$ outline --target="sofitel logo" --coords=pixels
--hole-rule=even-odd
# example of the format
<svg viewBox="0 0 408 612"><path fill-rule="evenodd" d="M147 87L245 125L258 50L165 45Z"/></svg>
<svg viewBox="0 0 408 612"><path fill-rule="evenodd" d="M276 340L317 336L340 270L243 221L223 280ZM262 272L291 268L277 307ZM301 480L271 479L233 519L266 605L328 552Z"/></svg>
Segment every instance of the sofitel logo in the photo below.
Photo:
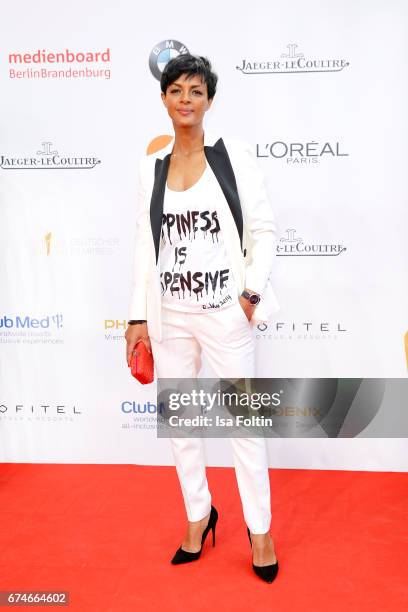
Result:
<svg viewBox="0 0 408 612"><path fill-rule="evenodd" d="M23 403L21 404L16 404L10 405L4 404L0 404L0 414L11 413L16 415L21 414L28 414L33 415L37 414L42 415L74 414L83 414L74 406L67 406L64 404L60 405L56 404L55 405L49 404L27 405Z"/></svg>
<svg viewBox="0 0 408 612"><path fill-rule="evenodd" d="M257 338L280 340L336 340L348 333L348 329L344 328L342 323L330 321L301 321L297 322L293 321L277 321L273 323L260 323L256 325L256 330L265 334L261 336L257 335Z"/></svg>
<svg viewBox="0 0 408 612"><path fill-rule="evenodd" d="M59 404L53 403L41 404L37 404L21 402L20 404L10 403L0 403L0 421L26 421L31 422L33 421L46 423L59 422L69 422L73 423L76 418L81 418L82 412L78 409L76 405Z"/></svg>
<svg viewBox="0 0 408 612"><path fill-rule="evenodd" d="M298 44L291 43L287 45L288 52L280 54L280 59L276 59L260 61L242 59L242 66L235 66L244 74L264 74L287 73L294 73L333 72L342 71L345 67L349 66L349 62L343 59L309 59L305 58L304 53L297 51Z"/></svg>
<svg viewBox="0 0 408 612"><path fill-rule="evenodd" d="M257 158L266 158L271 157L275 159L284 159L289 164L303 164L318 163L324 157L335 158L345 156L349 156L349 153L345 153L341 151L339 142L332 143L328 142L322 143L315 141L301 143L297 142L288 143L281 141L275 141L270 144L256 145Z"/></svg>
<svg viewBox="0 0 408 612"><path fill-rule="evenodd" d="M311 243L305 243L303 238L295 236L296 229L291 228L286 230L287 237L280 238L279 243L276 248L277 254L279 256L295 256L299 257L310 256L337 256L346 251L346 247L340 244L327 244L319 243L315 244Z"/></svg>
<svg viewBox="0 0 408 612"><path fill-rule="evenodd" d="M35 155L20 157L7 157L2 154L0 167L5 170L45 169L70 169L74 170L79 169L92 169L97 165L101 163L101 160L95 157L72 156L62 156L52 147L52 142L46 141L41 143L43 148L37 151Z"/></svg>

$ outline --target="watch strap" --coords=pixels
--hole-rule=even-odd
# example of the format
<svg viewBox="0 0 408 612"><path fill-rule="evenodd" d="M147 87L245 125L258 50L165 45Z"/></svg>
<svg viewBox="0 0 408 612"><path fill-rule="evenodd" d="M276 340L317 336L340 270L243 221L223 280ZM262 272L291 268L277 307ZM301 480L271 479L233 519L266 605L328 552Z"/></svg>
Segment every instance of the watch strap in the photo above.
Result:
<svg viewBox="0 0 408 612"><path fill-rule="evenodd" d="M241 294L244 297L249 301L252 306L257 305L260 301L261 298L260 297L257 293L251 293L245 290L243 290ZM255 299L251 300L251 298L254 296Z"/></svg>

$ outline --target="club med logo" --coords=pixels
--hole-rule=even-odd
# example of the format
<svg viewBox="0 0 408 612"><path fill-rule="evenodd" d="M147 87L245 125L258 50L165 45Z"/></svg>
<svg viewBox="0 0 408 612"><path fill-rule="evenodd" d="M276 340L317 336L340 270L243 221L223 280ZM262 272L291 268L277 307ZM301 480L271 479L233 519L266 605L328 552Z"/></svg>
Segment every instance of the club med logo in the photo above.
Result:
<svg viewBox="0 0 408 612"><path fill-rule="evenodd" d="M3 344L63 344L64 341L62 336L63 324L63 315L60 313L46 315L42 317L33 317L29 315L4 315L0 316L0 342Z"/></svg>
<svg viewBox="0 0 408 612"><path fill-rule="evenodd" d="M132 401L123 401L121 405L121 411L126 414L130 414L134 413L141 414L157 414L157 405L149 401L143 403L143 404ZM162 412L162 402L159 406L159 412Z"/></svg>
<svg viewBox="0 0 408 612"><path fill-rule="evenodd" d="M181 54L189 53L189 51L184 44L176 40L171 39L167 39L156 44L151 51L149 57L149 66L152 74L156 79L160 81L163 70L169 60Z"/></svg>
<svg viewBox="0 0 408 612"><path fill-rule="evenodd" d="M320 143L316 141L306 142L293 142L287 143L283 141L276 141L269 144L256 144L257 157L262 158L271 158L283 160L288 164L298 165L302 165L321 162L319 161L324 158L336 158L349 156L349 154L341 151L339 142L332 143L328 142Z"/></svg>
<svg viewBox="0 0 408 612"><path fill-rule="evenodd" d="M53 147L53 143L49 141L45 141L41 143L43 149L37 150L35 154L23 156L1 156L0 167L5 170L67 170L92 169L102 162L99 158L91 156L63 156L59 154L57 150Z"/></svg>
<svg viewBox="0 0 408 612"><path fill-rule="evenodd" d="M303 52L297 51L298 45L294 43L290 43L286 46L288 51L280 55L279 59L255 60L242 59L242 66L236 66L236 69L241 71L244 75L259 74L307 73L324 72L338 72L349 66L349 62L343 59L320 58L316 59L312 58L306 58Z"/></svg>
<svg viewBox="0 0 408 612"><path fill-rule="evenodd" d="M317 256L331 257L339 255L347 250L345 246L338 244L311 243L305 242L303 238L296 236L295 237L296 229L291 228L286 230L287 237L281 237L276 248L276 252L278 256L304 257Z"/></svg>
<svg viewBox="0 0 408 612"><path fill-rule="evenodd" d="M161 427L162 415L165 409L165 405L162 401L157 405L149 401L142 403L131 401L122 401L120 408L122 415L129 417L129 420L121 424L121 428L125 430L137 429L144 430L150 429L158 431Z"/></svg>
<svg viewBox="0 0 408 612"><path fill-rule="evenodd" d="M0 328L27 328L47 328L54 327L60 329L63 325L63 314L56 314L54 315L48 315L41 319L31 317L27 315L23 316L18 315L14 317L6 316L0 317Z"/></svg>
<svg viewBox="0 0 408 612"><path fill-rule="evenodd" d="M110 79L111 75L111 68L99 68L92 65L98 63L109 64L111 60L110 55L110 47L103 51L72 51L68 48L63 51L48 51L44 49L39 49L33 53L29 52L12 52L8 54L9 70L9 79L53 79L76 78L101 78ZM41 67L40 64L58 64L58 67ZM78 67L64 67L68 64L81 65ZM20 65L23 69L14 68ZM82 67L83 63L87 66Z"/></svg>

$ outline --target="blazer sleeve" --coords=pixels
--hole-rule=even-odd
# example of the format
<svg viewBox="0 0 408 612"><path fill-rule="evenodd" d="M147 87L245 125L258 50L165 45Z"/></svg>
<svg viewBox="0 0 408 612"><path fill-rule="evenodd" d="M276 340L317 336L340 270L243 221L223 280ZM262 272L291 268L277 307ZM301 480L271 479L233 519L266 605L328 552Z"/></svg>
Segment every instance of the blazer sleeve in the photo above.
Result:
<svg viewBox="0 0 408 612"><path fill-rule="evenodd" d="M277 224L274 213L267 191L265 180L252 145L243 140L240 170L236 178L243 215L243 220L251 239L251 262L246 266L245 279L245 286L261 295L265 289L276 257L275 246L278 236Z"/></svg>
<svg viewBox="0 0 408 612"><path fill-rule="evenodd" d="M142 157L139 163L138 172L137 206L136 223L134 238L132 273L132 286L131 299L129 311L129 319L147 319L147 290L149 269L148 262L149 249L150 213L149 203L147 201L147 195L145 171L146 158Z"/></svg>

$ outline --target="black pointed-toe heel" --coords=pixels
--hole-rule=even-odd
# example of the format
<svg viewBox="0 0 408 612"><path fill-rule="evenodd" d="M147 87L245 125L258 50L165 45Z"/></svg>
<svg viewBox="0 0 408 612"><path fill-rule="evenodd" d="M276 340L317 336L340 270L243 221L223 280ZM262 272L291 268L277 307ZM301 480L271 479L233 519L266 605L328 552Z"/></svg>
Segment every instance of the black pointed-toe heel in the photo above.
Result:
<svg viewBox="0 0 408 612"><path fill-rule="evenodd" d="M196 552L185 551L181 546L179 547L171 561L172 564L179 564L189 562L197 559L200 557L207 534L212 528L213 534L213 546L215 546L215 529L218 518L218 513L215 507L211 505L211 510L209 520L207 525L202 535L201 546L200 550Z"/></svg>
<svg viewBox="0 0 408 612"><path fill-rule="evenodd" d="M273 564L262 566L256 566L252 561L252 566L255 573L263 580L270 583L274 580L278 572L278 560ZM252 542L249 528L247 526L247 531L249 539L251 546L252 550Z"/></svg>

